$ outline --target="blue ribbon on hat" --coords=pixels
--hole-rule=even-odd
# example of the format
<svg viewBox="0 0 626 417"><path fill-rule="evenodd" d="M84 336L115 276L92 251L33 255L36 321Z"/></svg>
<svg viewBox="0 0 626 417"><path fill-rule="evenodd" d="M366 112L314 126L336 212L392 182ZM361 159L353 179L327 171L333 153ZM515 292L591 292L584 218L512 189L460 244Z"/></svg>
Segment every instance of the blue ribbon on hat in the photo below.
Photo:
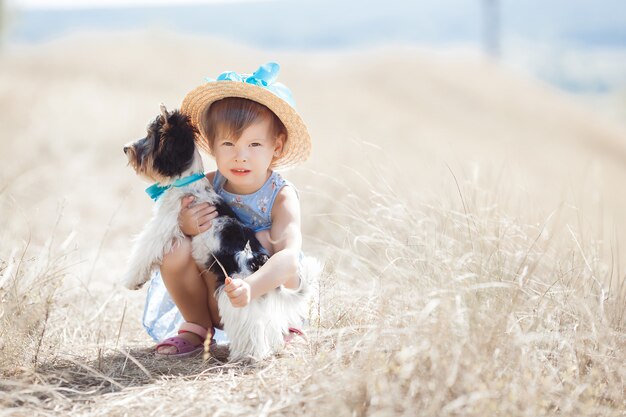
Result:
<svg viewBox="0 0 626 417"><path fill-rule="evenodd" d="M196 173L186 177L180 178L176 180L171 184L164 186L159 185L159 182L152 185L145 190L152 200L157 201L161 196L164 193L169 189L173 187L181 187L189 184L199 180L205 177L205 173L201 172L200 173Z"/></svg>
<svg viewBox="0 0 626 417"><path fill-rule="evenodd" d="M271 92L288 103L291 107L295 108L295 102L289 89L282 83L276 82L280 69L280 65L275 62L269 62L259 67L252 75L248 74L239 73L232 71L223 72L215 79L206 78L207 82L226 81L231 81L242 82L258 86Z"/></svg>

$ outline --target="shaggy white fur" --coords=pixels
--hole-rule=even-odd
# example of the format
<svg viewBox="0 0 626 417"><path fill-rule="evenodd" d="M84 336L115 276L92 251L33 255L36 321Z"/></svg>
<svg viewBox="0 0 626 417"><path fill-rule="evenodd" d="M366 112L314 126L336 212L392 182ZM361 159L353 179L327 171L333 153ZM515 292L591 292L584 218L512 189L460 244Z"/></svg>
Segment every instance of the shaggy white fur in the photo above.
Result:
<svg viewBox="0 0 626 417"><path fill-rule="evenodd" d="M284 345L284 336L288 334L290 327L301 328L304 320L309 317L311 289L316 287L316 281L321 271L321 264L313 257L304 257L301 262L299 274L300 278L300 285L298 289L287 289L282 286L250 302L248 306L241 308L233 307L228 297L221 286L216 292L217 300L225 331L231 341L229 359L234 360L246 359L255 361L263 359L280 350Z"/></svg>

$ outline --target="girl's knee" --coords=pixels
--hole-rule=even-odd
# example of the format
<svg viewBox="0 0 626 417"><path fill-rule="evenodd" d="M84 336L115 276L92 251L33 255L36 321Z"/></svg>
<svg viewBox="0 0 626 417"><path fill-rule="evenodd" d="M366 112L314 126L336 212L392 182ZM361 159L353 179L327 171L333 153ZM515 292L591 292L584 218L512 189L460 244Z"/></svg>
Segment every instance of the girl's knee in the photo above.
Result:
<svg viewBox="0 0 626 417"><path fill-rule="evenodd" d="M189 267L190 264L194 262L192 256L192 250L191 241L189 238L185 238L172 248L170 252L166 253L163 258L161 266L161 271L172 272L179 271Z"/></svg>

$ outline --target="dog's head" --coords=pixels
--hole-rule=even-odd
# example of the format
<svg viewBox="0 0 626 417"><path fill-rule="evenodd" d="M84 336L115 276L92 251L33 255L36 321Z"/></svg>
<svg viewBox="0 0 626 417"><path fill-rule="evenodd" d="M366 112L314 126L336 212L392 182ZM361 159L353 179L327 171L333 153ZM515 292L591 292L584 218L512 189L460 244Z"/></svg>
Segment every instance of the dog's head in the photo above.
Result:
<svg viewBox="0 0 626 417"><path fill-rule="evenodd" d="M139 175L150 181L157 182L162 184L170 182L188 172L201 162L195 146L194 138L197 131L190 121L189 117L176 110L169 112L161 103L161 114L148 126L146 137L126 145L123 150L128 158L129 163Z"/></svg>

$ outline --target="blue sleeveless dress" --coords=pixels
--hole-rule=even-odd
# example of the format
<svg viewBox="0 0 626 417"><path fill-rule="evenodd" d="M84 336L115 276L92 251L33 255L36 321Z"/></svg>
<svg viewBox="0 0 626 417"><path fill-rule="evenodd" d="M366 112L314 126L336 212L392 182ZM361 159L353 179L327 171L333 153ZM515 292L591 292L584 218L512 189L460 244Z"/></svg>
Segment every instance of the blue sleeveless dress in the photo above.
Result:
<svg viewBox="0 0 626 417"><path fill-rule="evenodd" d="M256 232L270 229L272 225L271 218L271 211L278 192L286 185L293 186L278 173L273 172L261 188L254 193L245 195L233 194L223 189L227 179L217 171L212 184L215 190L233 210L241 221ZM166 289L158 269L154 274L150 282L143 314L142 323L147 332L156 342L177 334L178 329L184 320L178 309ZM216 328L215 339L218 343L224 343L228 341L227 336L220 330Z"/></svg>

